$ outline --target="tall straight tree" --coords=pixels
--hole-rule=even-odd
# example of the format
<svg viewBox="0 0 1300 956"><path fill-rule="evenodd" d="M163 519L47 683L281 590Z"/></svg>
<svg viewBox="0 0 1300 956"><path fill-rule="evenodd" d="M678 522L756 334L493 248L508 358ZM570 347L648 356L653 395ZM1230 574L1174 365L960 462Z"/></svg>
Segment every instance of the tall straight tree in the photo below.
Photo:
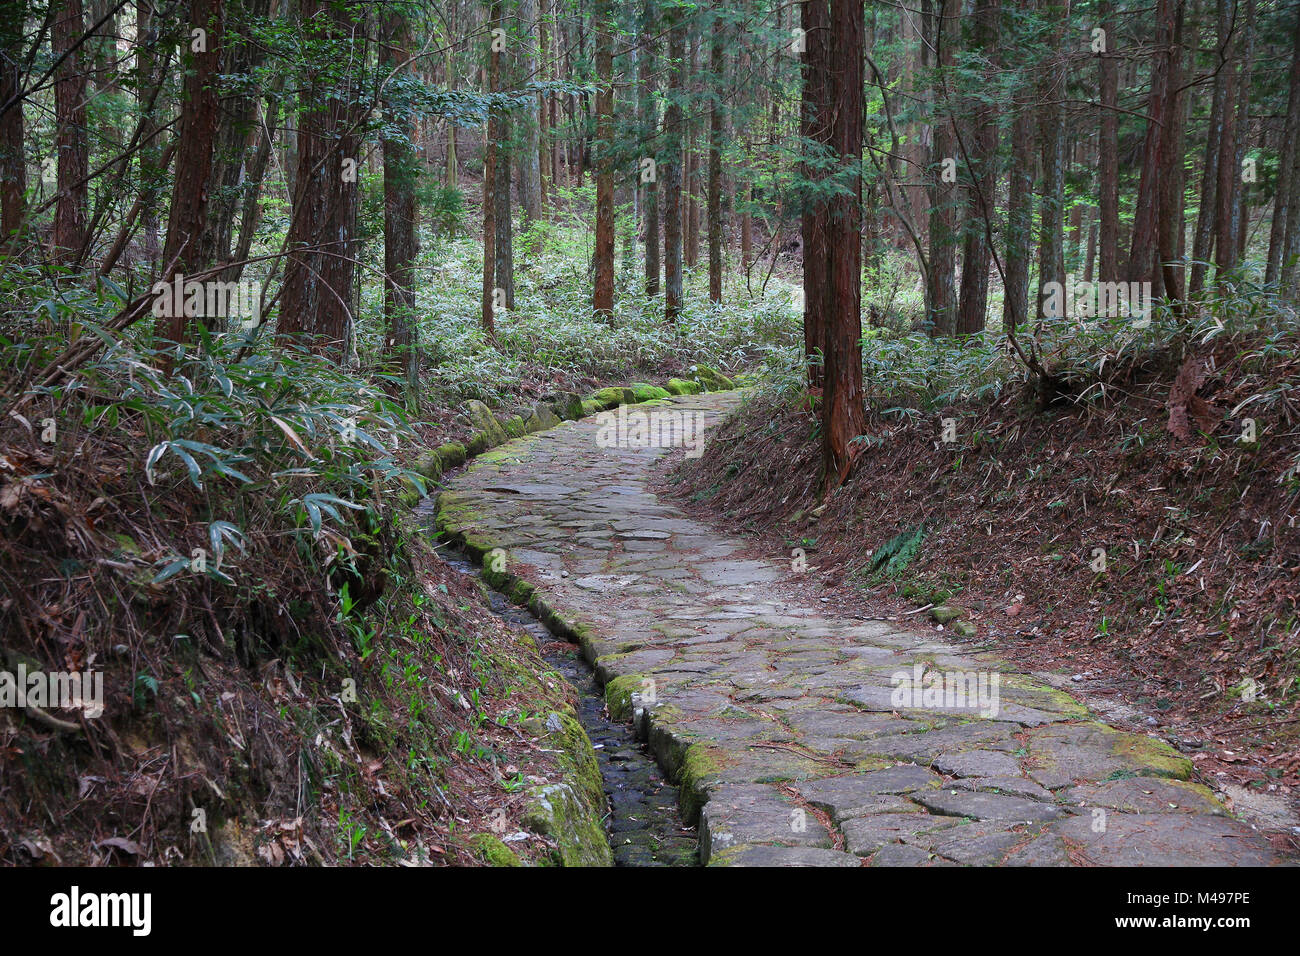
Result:
<svg viewBox="0 0 1300 956"><path fill-rule="evenodd" d="M497 302L496 263L496 176L503 175L508 176L508 170L499 174L497 167L498 152L495 145L501 134L500 108L493 108L489 111L485 138L482 210L484 222L483 245L483 274L481 296L481 321L483 329L489 340L495 340L495 310ZM487 82L488 92L493 93L499 89L501 66L501 44L494 33L490 32L488 52ZM488 26L490 31L501 30L502 0L492 0L489 10Z"/></svg>
<svg viewBox="0 0 1300 956"><path fill-rule="evenodd" d="M416 187L419 165L414 146L415 127L407 85L411 80L409 49L411 33L408 7L403 3L391 3L383 15L383 35L379 54L380 72L383 82L383 106L384 122L382 140L384 179L384 217L386 358L389 368L405 377L408 402L417 401L419 383L418 340L414 295L414 264L418 249L416 225Z"/></svg>
<svg viewBox="0 0 1300 956"><path fill-rule="evenodd" d="M24 114L22 100L17 98L22 85L24 34L27 0L14 0L0 8L0 129L0 244L9 241L22 227L27 213Z"/></svg>
<svg viewBox="0 0 1300 956"><path fill-rule="evenodd" d="M1099 4L1099 21L1102 32L1098 39L1101 45L1097 52L1098 59L1100 103L1099 156L1099 278L1105 282L1119 282L1118 252L1119 244L1118 155L1118 100L1117 53L1113 47L1118 41L1113 0L1102 0Z"/></svg>
<svg viewBox="0 0 1300 956"><path fill-rule="evenodd" d="M511 109L500 109L497 118L497 134L488 147L495 152L493 187L494 220L495 288L501 290L504 307L508 310L515 308L515 297L512 184L515 125ZM504 3L496 21L506 33L493 37L494 45L503 46L497 64L496 90L512 89L518 74L520 38L509 29L509 20Z"/></svg>
<svg viewBox="0 0 1300 956"><path fill-rule="evenodd" d="M1013 114L1007 188L1007 220L1003 309L1003 330L1012 331L1028 320L1028 288L1033 226L1033 159L1032 154L1034 119L1032 111L1032 90L1028 83L1021 82L1013 102ZM1033 11L1037 0L1017 0L1021 14ZM1011 32L1009 28L1005 33L1010 40Z"/></svg>
<svg viewBox="0 0 1300 956"><path fill-rule="evenodd" d="M345 66L323 54L308 65L305 88L299 97L298 168L278 329L281 341L298 342L342 364L352 324L351 300L355 267L356 222L359 203L360 125L360 86L349 60ZM364 18L362 4L349 0L299 0L302 27L322 49L340 50L358 30Z"/></svg>
<svg viewBox="0 0 1300 956"><path fill-rule="evenodd" d="M936 101L931 157L929 236L930 250L926 301L928 321L933 335L950 335L955 325L956 290L955 283L957 220L955 188L956 140L949 104ZM927 18L931 25L931 44L937 52L936 61L941 74L951 77L959 34L959 0L938 0L932 16Z"/></svg>
<svg viewBox="0 0 1300 956"><path fill-rule="evenodd" d="M55 57L60 60L55 76L56 135L55 140L58 195L55 212L53 238L55 260L67 263L76 261L86 241L89 161L87 140L86 95L87 84L81 45L84 28L84 15L81 0L60 0L53 9L52 45Z"/></svg>
<svg viewBox="0 0 1300 956"><path fill-rule="evenodd" d="M1288 103L1279 160L1278 173L1267 258L1265 281L1270 285L1279 282L1283 269L1284 241L1287 221L1300 199L1300 180L1294 174L1300 150L1300 10L1296 10L1288 85Z"/></svg>
<svg viewBox="0 0 1300 956"><path fill-rule="evenodd" d="M1206 136L1206 148L1196 227L1194 236L1189 294L1194 295L1201 291L1208 269L1208 263L1214 244L1214 232L1220 176L1220 163L1225 135L1225 119L1230 109L1228 102L1231 76L1231 68L1234 0L1216 0L1216 25L1217 43L1214 64L1214 84L1212 102Z"/></svg>
<svg viewBox="0 0 1300 956"><path fill-rule="evenodd" d="M1168 112L1168 92L1169 64L1173 46L1174 16L1172 0L1157 0L1155 12L1155 39L1139 187L1134 217L1132 242L1127 271L1127 282L1153 282L1157 265L1157 223L1162 171L1160 163L1160 150L1162 135L1167 135L1172 117Z"/></svg>
<svg viewBox="0 0 1300 956"><path fill-rule="evenodd" d="M852 464L852 441L866 430L862 382L861 333L861 238L862 212L861 155L864 127L864 9L861 0L831 0L829 63L835 102L829 144L836 157L838 188L831 201L827 226L830 293L825 335L826 353L821 413L823 456L823 489L829 491L844 483Z"/></svg>
<svg viewBox="0 0 1300 956"><path fill-rule="evenodd" d="M655 52L658 44L651 39L657 30L656 14L657 0L644 0L640 29L643 45L639 62L639 111L642 142L648 146L641 159L639 178L643 189L643 203L645 222L645 290L647 297L656 297L660 291L660 234L658 188L658 176L659 152L652 144L656 141L657 109L654 93L654 80L656 69ZM650 165L645 165L645 159L651 160Z"/></svg>
<svg viewBox="0 0 1300 956"><path fill-rule="evenodd" d="M593 310L597 316L607 318L612 315L614 303L614 259L615 237L614 210L614 155L615 149L613 123L614 98L613 77L614 24L611 0L597 0L592 11L596 33L595 65L598 85L596 100L597 119L596 144L597 156Z"/></svg>
<svg viewBox="0 0 1300 956"><path fill-rule="evenodd" d="M1065 185L1066 144L1064 114L1061 101L1066 95L1068 64L1060 54L1068 16L1068 0L1047 0L1043 7L1053 25L1049 33L1051 52L1045 61L1040 80L1039 139L1042 172L1039 194L1039 286L1052 282L1064 283L1066 279L1064 268L1063 218ZM1040 294L1037 298L1036 318L1044 317L1045 297Z"/></svg>
<svg viewBox="0 0 1300 956"><path fill-rule="evenodd" d="M211 264L204 260L200 241L206 218L213 173L215 141L218 122L218 92L215 82L221 63L224 9L222 0L190 0L189 51L182 61L186 66L174 185L162 260L167 267L176 262L171 273L196 273ZM157 332L163 339L174 342L188 342L190 330L181 303L174 301L169 314L159 316Z"/></svg>
<svg viewBox="0 0 1300 956"><path fill-rule="evenodd" d="M801 169L808 191L801 212L801 234L803 249L803 317L804 351L810 389L819 389L823 384L825 341L825 325L829 311L830 282L827 249L827 226L828 206L825 189L827 174L827 151L833 107L830 67L830 12L827 0L808 0L800 5L804 47L802 66L803 85L800 120L804 159Z"/></svg>
<svg viewBox="0 0 1300 956"><path fill-rule="evenodd" d="M1162 171L1159 203L1158 232L1159 273L1164 295L1177 304L1181 302L1183 290L1180 243L1184 233L1184 202L1185 176L1184 164L1186 116L1183 57L1186 0L1176 0L1172 41L1168 61L1166 125L1161 132L1158 164Z"/></svg>
<svg viewBox="0 0 1300 956"><path fill-rule="evenodd" d="M528 99L528 108L518 111L523 142L518 157L520 203L525 225L538 221L542 216L542 179L540 149L539 101L535 95ZM521 25L518 40L521 50L521 77L525 83L538 81L538 0L521 0L519 7Z"/></svg>
<svg viewBox="0 0 1300 956"><path fill-rule="evenodd" d="M715 18L713 29L710 62L710 81L714 86L710 109L707 203L707 214L710 300L716 304L721 302L723 283L723 246L721 201L722 181L722 158L724 119L722 87L725 57L725 25Z"/></svg>
<svg viewBox="0 0 1300 956"><path fill-rule="evenodd" d="M683 64L685 49L682 11L675 0L670 0L664 19L669 38L668 65L669 86L664 118L664 162L660 164L664 185L663 203L664 241L665 316L667 323L675 324L683 304L682 194Z"/></svg>
<svg viewBox="0 0 1300 956"><path fill-rule="evenodd" d="M992 234L997 166L997 108L986 90L973 103L974 134L967 148L970 183L964 243L962 276L956 333L966 335L982 332L986 323L991 249L988 238ZM999 39L1000 0L976 0L973 37L976 50L986 64L986 76L991 86L993 79L993 64Z"/></svg>

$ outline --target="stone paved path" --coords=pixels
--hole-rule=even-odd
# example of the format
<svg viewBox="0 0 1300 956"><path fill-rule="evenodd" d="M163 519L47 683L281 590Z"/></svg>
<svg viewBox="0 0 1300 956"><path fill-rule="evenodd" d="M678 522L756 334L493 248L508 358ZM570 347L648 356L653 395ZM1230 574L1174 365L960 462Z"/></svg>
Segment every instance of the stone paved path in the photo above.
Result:
<svg viewBox="0 0 1300 956"><path fill-rule="evenodd" d="M773 585L795 573L783 554L768 561L744 560L742 542L689 517L648 490L649 472L664 448L599 447L599 415L509 442L474 460L439 499L439 525L474 551L503 568L507 586L559 631L577 640L603 680L612 715L629 717L670 777L680 781L684 814L699 821L702 863L742 865L1262 865L1282 862L1262 836L1225 814L1209 789L1187 782L1192 764L1161 741L1099 724L1069 695L930 632L908 632L893 624L837 618L829 605L785 603ZM740 400L736 392L676 398L663 409L714 424Z"/></svg>

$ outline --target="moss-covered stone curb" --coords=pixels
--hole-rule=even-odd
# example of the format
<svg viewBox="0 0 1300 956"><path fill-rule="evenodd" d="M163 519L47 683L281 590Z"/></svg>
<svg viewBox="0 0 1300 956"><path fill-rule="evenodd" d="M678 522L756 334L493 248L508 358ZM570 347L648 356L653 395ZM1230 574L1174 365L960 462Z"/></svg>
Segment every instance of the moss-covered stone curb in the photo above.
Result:
<svg viewBox="0 0 1300 956"><path fill-rule="evenodd" d="M651 453L600 443L600 420L558 429L544 440L524 437L460 473L439 500L438 526L476 555L498 549L529 581L494 559L486 577L541 618L551 632L576 642L593 665L611 717L627 720L672 783L687 822L699 821L701 862L737 865L1064 865L1087 863L1106 865L1253 865L1278 859L1265 840L1220 812L1206 792L1183 784L1192 764L1162 740L1101 724L1074 698L1034 675L1010 671L995 653L886 623L853 621L832 609L793 600L776 585L789 573L782 562L744 557L744 542L685 512L659 493ZM700 412L708 429L739 403L723 392L653 400ZM552 827L582 783L577 769L564 790L547 790L533 823ZM944 676L944 696L925 696L926 681L899 702L898 673ZM945 628L968 623L957 604L950 604ZM587 400L595 405L618 397L611 392Z"/></svg>

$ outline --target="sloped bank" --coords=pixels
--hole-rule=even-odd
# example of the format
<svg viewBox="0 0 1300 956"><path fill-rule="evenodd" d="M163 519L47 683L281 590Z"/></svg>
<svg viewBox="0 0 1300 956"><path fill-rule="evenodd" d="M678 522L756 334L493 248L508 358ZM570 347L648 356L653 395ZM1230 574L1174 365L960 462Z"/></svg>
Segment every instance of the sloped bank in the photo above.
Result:
<svg viewBox="0 0 1300 956"><path fill-rule="evenodd" d="M523 822L557 843L557 862L567 866L609 865L615 860L630 862L636 857L620 857L611 851L604 823L611 812L602 783L602 770L608 772L608 761L599 762L587 730L596 728L596 715L605 702L600 689L610 680L596 671L593 681L566 676L573 687L594 699L582 701L576 711L550 715L545 719L563 726L538 726L539 732L552 731L546 743L560 749L559 759L573 780L534 789ZM502 443L624 405L661 401L670 397L736 388L732 380L707 367L695 367L689 379L671 378L664 388L639 382L630 386L601 388L585 398L569 393L550 404L541 403L515 415L495 415L481 402L471 401L463 412L471 434L466 443L447 443L418 457L415 468L431 482ZM580 647L584 658L590 660L590 649L580 630L558 616L534 587L486 560L495 545L461 533L438 495L434 500L436 529L479 566L484 583L514 604L527 609L546 630ZM492 837L492 847L485 847L485 858L500 865L519 865L508 849ZM627 714L612 704L609 711L612 722L622 722ZM649 862L661 863L647 847L634 847ZM645 813L647 799L643 794L637 811ZM577 715L590 718L586 728ZM679 863L682 853L675 852L672 860Z"/></svg>

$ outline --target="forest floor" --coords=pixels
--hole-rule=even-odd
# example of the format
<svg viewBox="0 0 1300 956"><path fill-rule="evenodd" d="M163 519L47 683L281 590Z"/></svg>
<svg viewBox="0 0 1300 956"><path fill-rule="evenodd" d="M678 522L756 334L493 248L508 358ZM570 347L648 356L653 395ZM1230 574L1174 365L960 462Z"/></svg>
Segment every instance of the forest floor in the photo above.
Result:
<svg viewBox="0 0 1300 956"><path fill-rule="evenodd" d="M760 395L720 429L712 454L683 464L666 485L687 511L748 535L757 553L802 551L809 568L799 587L821 603L926 626L1032 670L1056 675L1055 683L1087 697L1091 705L1168 739L1191 756L1199 774L1265 823L1290 829L1300 825L1300 616L1300 532L1295 527L1299 486L1290 470L1296 454L1296 353L1241 341L1193 351L1185 365L1128 369L1103 407L1063 400L1037 413L1016 389L997 400L952 404L915 418L874 416L848 485L824 500L818 493L820 450L809 413L772 395ZM1197 385L1182 391L1183 414L1200 411L1201 426L1170 431L1179 374ZM1257 442L1235 441L1252 406L1259 417ZM942 442L942 418L956 422L956 441ZM1105 571L1096 570L1097 547L1107 549ZM1261 395L1279 399L1264 414ZM1269 360L1250 364L1262 350Z"/></svg>

